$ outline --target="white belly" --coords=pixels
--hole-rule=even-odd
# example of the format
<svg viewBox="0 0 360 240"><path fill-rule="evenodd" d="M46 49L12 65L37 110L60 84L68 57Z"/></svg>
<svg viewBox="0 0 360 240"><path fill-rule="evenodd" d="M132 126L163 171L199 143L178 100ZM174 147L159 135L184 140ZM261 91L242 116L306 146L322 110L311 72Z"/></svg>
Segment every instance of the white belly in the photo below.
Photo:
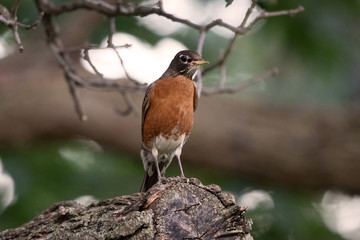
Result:
<svg viewBox="0 0 360 240"><path fill-rule="evenodd" d="M162 168L160 170L161 175L163 176L165 172L166 169L171 162L173 158L175 155L179 157L180 157L185 138L185 134L183 134L178 138L176 140L172 137L166 138L161 135L155 138L153 146L153 148L151 149L153 157L157 159L159 164L164 164ZM149 170L147 174L152 175L152 173L149 174Z"/></svg>
<svg viewBox="0 0 360 240"><path fill-rule="evenodd" d="M175 153L175 152L179 147L182 148L184 142L185 136L185 134L182 134L179 138L175 140L174 138L170 137L171 138L166 138L161 135L155 138L155 147L157 150L159 155L164 154L170 154Z"/></svg>

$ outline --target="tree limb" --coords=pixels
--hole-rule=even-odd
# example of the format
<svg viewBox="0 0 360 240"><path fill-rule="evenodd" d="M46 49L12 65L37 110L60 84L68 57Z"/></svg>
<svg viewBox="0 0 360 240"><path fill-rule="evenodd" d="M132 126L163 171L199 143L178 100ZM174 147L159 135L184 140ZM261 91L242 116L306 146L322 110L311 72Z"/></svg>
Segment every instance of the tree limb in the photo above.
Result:
<svg viewBox="0 0 360 240"><path fill-rule="evenodd" d="M142 17L154 14L164 17L172 21L183 24L200 32L197 48L198 53L202 53L206 35L208 31L217 26L222 27L234 32L234 36L229 42L224 54L222 54L220 59L211 66L205 69L203 73L199 72L196 78L199 96L202 94L202 76L211 71L219 67L225 73L225 63L231 53L237 39L239 35L242 35L249 31L258 20L273 16L288 15L292 16L304 10L302 7L292 10L273 12L262 11L258 17L246 26L247 21L257 4L256 0L253 1L246 14L242 22L238 27L225 22L221 19L216 19L206 24L198 24L186 19L178 17L166 11L161 0L153 3L145 3L138 4L125 1L118 1L114 4L109 3L102 1L67 2L55 5L48 0L35 0L40 11L44 11L49 18L68 12L84 9L97 12L109 18L110 20L110 28L107 47L113 49L117 55L119 62L125 73L127 79L136 85L132 88L136 91L142 91L145 87L137 80L132 78L128 73L124 65L123 60L116 49L112 41L112 37L115 31L115 17L120 15L127 16L138 16ZM65 59L68 58L65 48L61 46L62 44L61 40L57 34L53 35L56 39L52 39L47 33L48 41L58 43L52 46L59 48L53 50L55 54L62 52L57 58L69 81L73 81L80 86L104 89L109 89L110 84L96 68L92 63L88 53L88 48L84 52L84 59L89 62L98 79L95 80L85 79L79 75L76 71L71 70L72 68ZM80 104L74 94L76 90L71 91L75 104L75 109L80 109ZM133 101L128 101L129 95L123 96L127 101L128 105L125 112L128 114L128 110L134 109L129 103ZM212 92L212 94L219 93L229 93L239 91L239 87L233 91L225 90ZM44 22L45 28L50 30L56 26ZM128 90L119 86L116 90L123 94ZM225 80L224 76L220 75L219 80L219 84ZM77 110L81 120L82 115Z"/></svg>
<svg viewBox="0 0 360 240"><path fill-rule="evenodd" d="M232 94L243 90L257 83L265 80L277 74L279 70L275 67L258 76L249 79L238 85L238 86L226 88L224 87L225 78L226 74L224 72L224 68L221 68L221 75L222 77L220 79L219 84L217 87L209 89L210 88L204 88L202 94L206 95L207 96L217 94L228 93ZM221 81L221 79L224 79L224 80Z"/></svg>
<svg viewBox="0 0 360 240"><path fill-rule="evenodd" d="M126 100L128 110L135 110L131 105L131 97L125 92L143 91L146 87L136 79L132 78L126 69L124 62L113 42L113 35L115 32L115 17L120 16L134 16L143 17L154 14L182 24L199 31L199 37L197 45L197 50L201 55L207 33L214 27L221 27L231 31L235 34L226 47L224 52L218 60L196 76L199 97L203 91L202 84L202 77L211 71L220 68L221 72L218 85L224 86L225 76L222 74L226 72L225 64L230 55L239 35L245 35L259 20L272 17L285 15L294 16L305 9L301 6L295 9L270 12L263 10L249 23L248 22L250 16L257 5L257 0L253 0L244 17L240 25L236 26L225 22L221 19L214 19L205 24L200 24L193 22L188 19L179 17L166 11L161 0L156 2L134 3L130 1L116 1L113 3L99 0L83 1L68 1L63 3L55 4L50 0L34 0L40 13L38 19L31 25L27 25L17 22L17 13L21 0L16 0L10 11L0 4L0 21L10 28L13 32L20 52L24 50L18 32L18 26L28 29L35 27L42 21L44 25L47 41L65 75L75 107L77 114L81 120L87 119L80 102L77 87L84 87L93 89L118 91ZM116 83L112 80L107 79L100 73L92 62L88 53L90 48L78 49L79 53L83 51L83 58L89 63L95 74L93 78L85 77L80 75L72 62L69 53L70 49L74 52L74 48L70 46L66 46L60 36L60 29L57 24L55 17L69 12L77 11L81 9L94 11L110 19L109 26L110 24L107 48L114 50L119 60L119 64L124 71L127 79L133 85L124 85ZM210 94L221 93L232 93L237 92L252 84L245 85L243 83L240 87L233 89L217 89ZM209 90L205 90L204 94L208 94Z"/></svg>
<svg viewBox="0 0 360 240"><path fill-rule="evenodd" d="M38 26L44 14L43 12L40 12L38 19L32 24L30 25L23 24L17 21L17 13L20 3L21 0L16 0L11 10L11 12L9 12L7 8L0 4L0 22L1 22L10 28L14 35L15 41L17 43L18 47L20 53L22 53L24 49L19 35L18 28L19 26L26 29L32 29Z"/></svg>
<svg viewBox="0 0 360 240"><path fill-rule="evenodd" d="M35 239L116 239L245 239L252 239L250 234L252 221L245 218L246 208L237 206L233 195L221 192L221 188L215 185L203 186L197 179L169 178L162 184L158 184L145 193L136 193L131 195L118 197L97 202L85 207L74 201L66 201L56 203L29 222L18 228L6 230L0 233L0 239L4 240L17 239L21 238L30 240Z"/></svg>

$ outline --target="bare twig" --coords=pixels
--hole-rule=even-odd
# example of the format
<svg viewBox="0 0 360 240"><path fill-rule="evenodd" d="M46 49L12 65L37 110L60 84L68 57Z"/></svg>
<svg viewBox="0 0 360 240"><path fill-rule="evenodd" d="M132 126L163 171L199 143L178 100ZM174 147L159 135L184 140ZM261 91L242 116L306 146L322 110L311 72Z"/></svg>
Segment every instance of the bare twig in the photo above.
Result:
<svg viewBox="0 0 360 240"><path fill-rule="evenodd" d="M203 89L203 91L202 93L207 96L216 94L231 93L231 94L236 93L245 89L257 83L267 79L274 75L276 75L278 72L278 68L275 67L258 76L250 79L246 81L235 87L226 88L219 86L216 87L211 89Z"/></svg>
<svg viewBox="0 0 360 240"><path fill-rule="evenodd" d="M86 49L90 51L91 50L101 50L110 48L108 46L102 47L101 47L97 45L91 44L93 45L87 44L82 45L84 46L78 46L68 47L65 49L63 49L63 52L66 53L82 52L83 51ZM129 48L133 45L129 44L124 44L122 45L117 45L113 47L117 49L120 48Z"/></svg>
<svg viewBox="0 0 360 240"><path fill-rule="evenodd" d="M111 46L110 48L114 51L117 57L118 58L123 69L126 77L127 77L127 79L131 81L137 85L144 85L137 80L131 77L125 67L124 62L119 53L116 49L116 48Z"/></svg>
<svg viewBox="0 0 360 240"><path fill-rule="evenodd" d="M17 13L20 3L21 0L15 0L15 2L11 10L11 14L14 19L16 20Z"/></svg>
<svg viewBox="0 0 360 240"><path fill-rule="evenodd" d="M209 72L220 66L225 63L226 59L227 60L231 53L237 39L239 35L235 34L234 34L233 38L230 40L227 46L225 53L222 55L221 56L218 61L209 67L204 69L203 74L203 76L207 74Z"/></svg>
<svg viewBox="0 0 360 240"><path fill-rule="evenodd" d="M121 95L122 95L124 99L126 104L126 108L125 110L121 110L121 109L117 107L116 110L117 113L124 116L127 115L131 114L129 113L133 113L137 116L140 116L140 111L136 106L133 101L128 92L124 91L119 91Z"/></svg>
<svg viewBox="0 0 360 240"><path fill-rule="evenodd" d="M10 28L14 35L15 41L17 43L19 51L21 54L23 52L24 48L20 38L19 32L18 30L19 26L24 28L27 29L31 29L36 27L40 22L42 17L43 17L43 13L40 13L38 18L32 25L28 25L20 23L17 20L17 13L21 0L16 0L14 4L11 9L10 13L7 8L0 4L0 21Z"/></svg>
<svg viewBox="0 0 360 240"><path fill-rule="evenodd" d="M200 34L197 45L197 52L201 55L202 55L202 51L204 44L207 32L204 28L203 30L200 31Z"/></svg>
<svg viewBox="0 0 360 240"><path fill-rule="evenodd" d="M201 55L202 55L202 51L206 36L207 31L204 29L200 31L200 34L197 46L197 52ZM198 98L200 98L202 90L203 83L202 82L202 72L199 70L197 75L195 79L195 80L197 87Z"/></svg>
<svg viewBox="0 0 360 240"><path fill-rule="evenodd" d="M142 84L138 81L132 78L128 72L125 67L124 62L118 51L113 43L113 36L116 31L115 19L116 18L112 17L110 19L110 31L107 43L108 43L108 45L107 47L112 49L115 53L120 62L121 65L127 78L131 81L138 85L140 85Z"/></svg>
<svg viewBox="0 0 360 240"><path fill-rule="evenodd" d="M44 12L40 12L39 16L38 17L34 22L33 24L29 25L18 22L18 24L19 26L28 30L36 28L41 22L42 19L44 15Z"/></svg>
<svg viewBox="0 0 360 240"><path fill-rule="evenodd" d="M259 15L250 23L248 25L245 29L250 30L259 20L271 17L281 16L288 15L292 17L301 12L304 11L304 7L300 5L299 7L295 9L278 11L273 12L261 11Z"/></svg>
<svg viewBox="0 0 360 240"><path fill-rule="evenodd" d="M76 87L74 80L73 82L70 76L66 75L66 80L67 80L70 92L73 99L76 112L78 115L80 120L84 122L87 121L88 118L82 107L79 94Z"/></svg>
<svg viewBox="0 0 360 240"><path fill-rule="evenodd" d="M262 11L255 19L246 26L246 24L258 1L257 0L253 0L252 3L248 9L243 20L238 29L242 29L244 33L251 29L260 19L262 19L273 16L290 15L291 17L305 9L300 5L297 9L281 11L271 12ZM225 54L221 55L218 61L204 70L202 74L204 75L218 67L220 67L220 71L224 71L225 67L224 65L231 53L239 34L235 32L233 38L229 42L226 49ZM230 89L222 89L224 88L219 88L215 91L208 91L203 95L209 95L209 92L212 94L219 93L231 93ZM241 86L249 87L253 84L242 84L238 87L233 88L235 93L243 89ZM224 77L220 75L219 81L219 85L223 84ZM276 74L277 70L273 73ZM259 81L254 81L257 82Z"/></svg>
<svg viewBox="0 0 360 240"><path fill-rule="evenodd" d="M132 112L137 113L139 112L128 93L142 91L146 88L145 86L135 79L132 78L126 69L124 61L119 53L118 48L123 47L130 47L130 43L120 46L116 46L113 42L113 37L116 31L115 16L135 16L142 17L154 14L182 24L199 31L199 38L197 44L197 52L202 53L207 34L213 27L221 27L232 31L234 35L229 41L217 61L203 71L198 73L196 79L199 94L209 95L223 93L234 93L242 90L277 73L277 68L272 69L257 77L252 78L236 87L230 88L225 88L226 74L226 63L239 36L247 33L259 20L271 17L287 15L293 16L305 9L301 6L295 9L270 12L263 10L253 20L248 23L250 17L257 4L257 0L253 0L251 5L248 9L240 25L236 26L225 22L221 19L215 19L205 24L198 24L193 22L188 19L178 17L168 12L164 9L162 0L144 2L139 4L128 1L116 0L113 4L109 2L96 0L88 1L69 1L58 4L51 3L51 0L34 0L40 13L38 18L33 24L29 25L17 22L17 13L21 0L15 0L11 10L10 11L0 4L0 22L9 27L13 32L20 52L23 48L18 31L19 26L26 29L31 29L35 27L42 21L44 25L48 43L65 75L69 86L70 93L74 101L75 109L81 120L86 120L86 115L81 105L80 98L76 87L84 87L95 90L114 91L118 91L124 98L126 106L125 110L117 110L120 114L125 115ZM59 30L54 19L55 16L80 9L95 11L108 18L110 29L106 48L112 49L116 54L120 64L125 73L126 79L135 84L129 84L108 79L99 71L90 58L89 51L102 48L89 46L80 48L71 48L63 46L63 42L59 35ZM83 57L90 65L95 74L93 78L85 78L79 75L68 53L83 50ZM220 69L220 74L218 83L216 87L211 89L203 89L202 84L202 77L211 71L218 68Z"/></svg>
<svg viewBox="0 0 360 240"><path fill-rule="evenodd" d="M237 34L244 34L251 28L247 27L245 28L237 27L225 22L221 19L217 19L205 25L197 24L187 19L181 18L167 12L163 9L161 0L155 7L150 7L148 6L144 7L140 5L136 6L126 5L114 5L101 1L66 2L61 4L55 5L48 2L50 0L42 0L41 9L48 13L52 15L57 15L73 11L80 9L85 9L98 12L106 16L111 17L117 15L134 16L138 16L142 17L154 14L164 17L172 21L184 24L194 29L200 30L204 29L209 30L214 27L217 26L223 27L230 30ZM265 12L264 10L264 15L260 17L260 19L275 16L290 15L292 16L304 10L300 5L297 9L272 12Z"/></svg>
<svg viewBox="0 0 360 240"><path fill-rule="evenodd" d="M114 47L113 40L113 35L115 34L116 30L116 26L115 19L114 17L110 17L109 21L110 29L110 30L107 43L109 45L106 47Z"/></svg>
<svg viewBox="0 0 360 240"><path fill-rule="evenodd" d="M245 26L254 8L256 7L258 0L253 0L252 3L248 9L242 22L240 25L240 28L245 28Z"/></svg>
<svg viewBox="0 0 360 240"><path fill-rule="evenodd" d="M261 11L261 12L246 28L245 26L248 19L256 5L257 1L258 0L253 0L252 4L251 5L247 11L244 19L240 25L237 29L243 29L243 33L245 33L249 30L261 19L267 18L273 16L277 16L288 15L293 16L298 13L305 10L304 9L301 5L296 9L290 10L271 12ZM210 70L211 71L225 63L227 59L232 51L232 49L240 33L235 32L234 36L229 42L224 55L215 63L207 68L203 71L203 76L207 74Z"/></svg>
<svg viewBox="0 0 360 240"><path fill-rule="evenodd" d="M14 34L15 40L18 45L19 52L22 53L23 51L23 46L21 41L20 38L18 30L17 17L17 11L21 0L16 0L11 10L11 17L14 22L14 23L11 27L12 30Z"/></svg>
<svg viewBox="0 0 360 240"><path fill-rule="evenodd" d="M158 3L157 3L160 10L164 11L163 5L163 1L161 0L159 0Z"/></svg>
<svg viewBox="0 0 360 240"><path fill-rule="evenodd" d="M97 76L101 79L105 78L104 77L102 73L100 73L91 60L91 59L89 55L89 50L91 49L87 48L83 50L83 59L88 62L90 66Z"/></svg>

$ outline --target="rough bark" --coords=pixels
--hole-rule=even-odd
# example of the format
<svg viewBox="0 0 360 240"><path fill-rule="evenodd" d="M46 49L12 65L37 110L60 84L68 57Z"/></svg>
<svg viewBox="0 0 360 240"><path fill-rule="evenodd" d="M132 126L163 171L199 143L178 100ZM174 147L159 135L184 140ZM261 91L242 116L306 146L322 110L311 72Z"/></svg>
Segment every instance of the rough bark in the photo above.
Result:
<svg viewBox="0 0 360 240"><path fill-rule="evenodd" d="M236 206L233 195L221 192L221 188L215 185L204 186L196 179L171 178L166 180L163 184L158 184L145 193L136 193L131 195L118 197L98 202L85 207L74 201L67 201L56 203L31 221L18 228L6 230L0 233L0 240L17 239L80 239L84 240L97 239L252 239L250 234L252 222L244 217L247 208Z"/></svg>

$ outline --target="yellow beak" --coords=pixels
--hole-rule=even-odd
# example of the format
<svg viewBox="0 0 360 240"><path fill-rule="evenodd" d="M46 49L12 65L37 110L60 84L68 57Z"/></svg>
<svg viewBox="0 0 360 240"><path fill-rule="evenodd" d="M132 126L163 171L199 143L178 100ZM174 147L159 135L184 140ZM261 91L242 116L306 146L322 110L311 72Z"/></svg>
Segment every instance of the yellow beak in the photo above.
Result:
<svg viewBox="0 0 360 240"><path fill-rule="evenodd" d="M193 64L198 65L208 64L209 62L207 60L201 59L202 60L192 61Z"/></svg>

